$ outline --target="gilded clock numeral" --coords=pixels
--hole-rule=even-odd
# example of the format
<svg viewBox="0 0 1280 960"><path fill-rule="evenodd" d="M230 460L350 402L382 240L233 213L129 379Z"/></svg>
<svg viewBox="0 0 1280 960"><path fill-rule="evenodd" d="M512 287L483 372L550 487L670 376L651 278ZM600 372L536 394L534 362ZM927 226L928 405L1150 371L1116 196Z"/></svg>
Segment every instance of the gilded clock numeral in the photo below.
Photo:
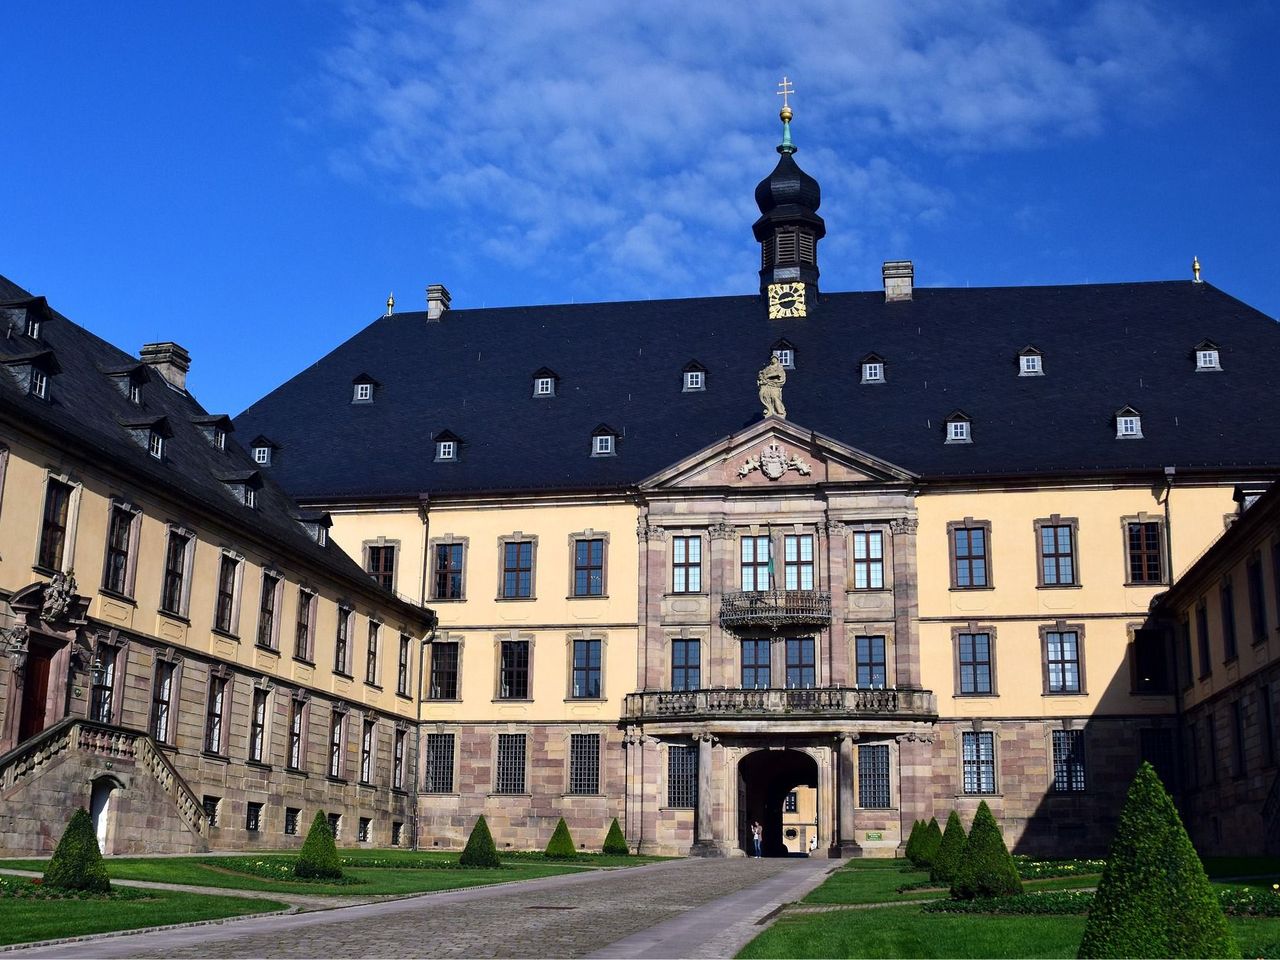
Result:
<svg viewBox="0 0 1280 960"><path fill-rule="evenodd" d="M769 310L769 319L779 319L806 316L805 286L802 282L770 284L768 288Z"/></svg>

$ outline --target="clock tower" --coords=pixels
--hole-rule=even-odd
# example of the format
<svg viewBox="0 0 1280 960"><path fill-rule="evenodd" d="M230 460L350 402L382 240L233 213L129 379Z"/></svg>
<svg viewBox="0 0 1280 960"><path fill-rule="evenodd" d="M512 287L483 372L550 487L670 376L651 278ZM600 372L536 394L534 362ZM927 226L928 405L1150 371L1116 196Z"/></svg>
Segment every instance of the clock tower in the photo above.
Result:
<svg viewBox="0 0 1280 960"><path fill-rule="evenodd" d="M825 222L816 212L820 204L820 189L817 181L799 168L794 159L797 148L791 140L790 124L793 114L788 102L792 89L786 77L779 85L784 104L780 112L783 128L782 142L776 148L781 157L773 172L756 187L755 198L762 215L753 226L753 232L761 247L760 291L767 302L770 320L807 316L816 307L819 275L816 252L818 242L825 234Z"/></svg>

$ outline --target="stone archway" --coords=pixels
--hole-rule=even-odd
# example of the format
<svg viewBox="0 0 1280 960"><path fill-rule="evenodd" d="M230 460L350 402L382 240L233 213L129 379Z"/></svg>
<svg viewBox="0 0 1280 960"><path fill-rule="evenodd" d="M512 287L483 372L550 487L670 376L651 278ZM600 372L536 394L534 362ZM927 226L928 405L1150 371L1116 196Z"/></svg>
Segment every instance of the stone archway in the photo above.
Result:
<svg viewBox="0 0 1280 960"><path fill-rule="evenodd" d="M738 762L739 814L739 847L750 856L753 852L749 826L753 820L759 820L763 827L763 851L766 856L787 856L788 852L783 839L783 805L787 794L799 786L818 788L819 774L817 761L806 753L791 749L763 749L747 754Z"/></svg>
<svg viewBox="0 0 1280 960"><path fill-rule="evenodd" d="M116 819L117 806L122 785L114 776L104 775L95 778L91 785L90 812L101 853L106 856L113 852L114 823Z"/></svg>

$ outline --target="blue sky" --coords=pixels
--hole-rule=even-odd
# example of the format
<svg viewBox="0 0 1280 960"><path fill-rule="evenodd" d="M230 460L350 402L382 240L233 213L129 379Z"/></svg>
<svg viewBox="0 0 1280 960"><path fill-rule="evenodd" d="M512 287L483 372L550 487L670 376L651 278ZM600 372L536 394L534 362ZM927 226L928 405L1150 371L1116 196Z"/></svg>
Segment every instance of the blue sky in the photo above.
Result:
<svg viewBox="0 0 1280 960"><path fill-rule="evenodd" d="M1280 315L1280 179L1278 12L1272 3L941 0L691 4L688 0L497 2L104 2L7 3L0 100L8 135L0 156L0 273L49 299L57 309L131 352L148 340L176 339L193 353L192 388L209 409L236 413L376 318L390 290L402 309L422 309L426 284L445 283L458 307L754 292L753 187L775 164L779 76L793 77L797 161L821 182L828 236L819 249L825 290L875 289L883 259L913 258L919 285L1008 285L1186 278L1195 253L1208 280L1272 316Z"/></svg>

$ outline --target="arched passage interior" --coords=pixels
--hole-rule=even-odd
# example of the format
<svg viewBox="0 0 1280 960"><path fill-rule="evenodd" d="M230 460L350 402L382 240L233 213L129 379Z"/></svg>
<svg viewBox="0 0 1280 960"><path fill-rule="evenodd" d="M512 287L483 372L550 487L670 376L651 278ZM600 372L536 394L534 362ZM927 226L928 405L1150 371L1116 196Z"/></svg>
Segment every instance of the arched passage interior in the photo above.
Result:
<svg viewBox="0 0 1280 960"><path fill-rule="evenodd" d="M739 817L740 848L749 854L753 853L750 826L753 820L759 820L763 827L763 853L768 856L787 856L788 852L783 841L783 808L786 795L799 786L818 787L818 765L812 757L795 749L754 751L743 758L738 763Z"/></svg>

